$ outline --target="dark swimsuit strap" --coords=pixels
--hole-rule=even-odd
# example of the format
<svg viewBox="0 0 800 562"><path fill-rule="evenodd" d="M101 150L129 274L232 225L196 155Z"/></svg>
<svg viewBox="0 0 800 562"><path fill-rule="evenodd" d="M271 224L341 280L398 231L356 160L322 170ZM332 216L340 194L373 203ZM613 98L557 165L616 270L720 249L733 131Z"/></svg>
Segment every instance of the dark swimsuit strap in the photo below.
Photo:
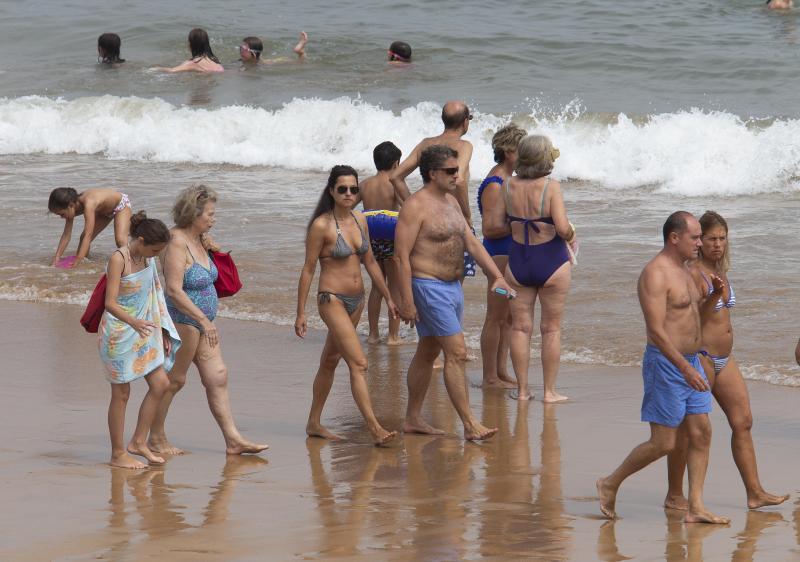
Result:
<svg viewBox="0 0 800 562"><path fill-rule="evenodd" d="M123 259L123 269L121 275L122 276L124 276L125 266L126 265L128 260L127 260L125 255L121 250L120 248L119 248L115 250L115 253L119 252Z"/></svg>
<svg viewBox="0 0 800 562"><path fill-rule="evenodd" d="M511 178L509 177L504 184L504 193L506 205L506 212L509 222L519 222L523 224L525 245L529 247L529 228L534 230L536 233L540 233L541 231L536 222L543 222L547 224L553 224L551 217L544 217L543 214L546 193L549 186L550 177L548 176L545 181L540 205L539 218L530 218L518 217L511 214L511 204L509 188Z"/></svg>

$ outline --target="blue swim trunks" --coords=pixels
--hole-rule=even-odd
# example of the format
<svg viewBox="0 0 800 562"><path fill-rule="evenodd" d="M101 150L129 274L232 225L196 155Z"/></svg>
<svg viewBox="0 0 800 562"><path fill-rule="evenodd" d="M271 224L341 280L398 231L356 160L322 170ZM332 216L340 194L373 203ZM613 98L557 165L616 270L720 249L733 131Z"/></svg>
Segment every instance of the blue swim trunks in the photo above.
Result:
<svg viewBox="0 0 800 562"><path fill-rule="evenodd" d="M450 281L443 281L435 279L412 278L412 289L415 305L419 319L416 323L416 329L420 338L432 336L449 336L463 332L462 322L464 303L462 286L458 280Z"/></svg>
<svg viewBox="0 0 800 562"><path fill-rule="evenodd" d="M661 352L657 347L647 343L643 358L642 371L644 386L644 394L641 412L641 420L669 427L678 427L686 415L710 413L712 400L710 391L698 391L689 386L683 375ZM707 379L697 354L684 355L692 366Z"/></svg>

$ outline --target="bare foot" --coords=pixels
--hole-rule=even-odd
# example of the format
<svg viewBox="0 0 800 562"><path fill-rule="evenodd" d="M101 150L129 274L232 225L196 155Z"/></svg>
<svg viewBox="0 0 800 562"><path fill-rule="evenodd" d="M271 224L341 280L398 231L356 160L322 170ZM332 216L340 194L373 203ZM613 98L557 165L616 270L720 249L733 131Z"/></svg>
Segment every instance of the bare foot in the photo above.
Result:
<svg viewBox="0 0 800 562"><path fill-rule="evenodd" d="M403 344L404 342L399 336L395 336L389 335L386 344L390 346L398 346Z"/></svg>
<svg viewBox="0 0 800 562"><path fill-rule="evenodd" d="M464 436L466 440L471 441L485 440L491 437L498 432L498 428L487 428L479 423L475 423L471 430L464 429Z"/></svg>
<svg viewBox="0 0 800 562"><path fill-rule="evenodd" d="M342 441L345 439L338 435L333 433L326 428L320 424L313 424L309 422L306 428L306 432L309 437L318 437L329 440L334 441Z"/></svg>
<svg viewBox="0 0 800 562"><path fill-rule="evenodd" d="M493 379L484 380L481 385L484 388L491 388L510 389L516 387L516 383L514 382L504 380L498 377Z"/></svg>
<svg viewBox="0 0 800 562"><path fill-rule="evenodd" d="M373 435L374 439L374 444L377 446L382 446L387 444L394 440L398 436L397 431L391 431L391 432L381 428L381 431L378 433Z"/></svg>
<svg viewBox="0 0 800 562"><path fill-rule="evenodd" d="M409 421L411 420L406 420L403 426L403 432L408 433L432 435L443 435L445 432L428 424L421 420Z"/></svg>
<svg viewBox="0 0 800 562"><path fill-rule="evenodd" d="M664 501L664 508L684 511L688 510L688 502L686 498L682 495L678 496L673 496L668 493Z"/></svg>
<svg viewBox="0 0 800 562"><path fill-rule="evenodd" d="M293 50L300 58L305 58L305 47L308 41L308 36L305 31L301 31L299 35L299 40Z"/></svg>
<svg viewBox="0 0 800 562"><path fill-rule="evenodd" d="M706 510L693 512L688 511L684 519L684 523L695 523L718 524L726 525L730 523L730 519L726 517L717 516Z"/></svg>
<svg viewBox="0 0 800 562"><path fill-rule="evenodd" d="M762 507L778 505L789 499L790 495L788 494L779 496L763 492L761 494L752 498L748 498L748 509L758 509Z"/></svg>
<svg viewBox="0 0 800 562"><path fill-rule="evenodd" d="M605 482L606 478L601 478L596 481L596 486L600 503L600 511L607 518L612 520L617 519L617 515L615 511L616 491L607 486Z"/></svg>
<svg viewBox="0 0 800 562"><path fill-rule="evenodd" d="M128 444L127 451L132 454L142 456L152 465L157 465L164 464L165 460L161 457L154 454L145 443L136 444L132 442Z"/></svg>
<svg viewBox="0 0 800 562"><path fill-rule="evenodd" d="M237 443L228 444L226 448L226 454L231 455L253 454L257 454L269 448L270 445L253 443L243 439L243 440Z"/></svg>
<svg viewBox="0 0 800 562"><path fill-rule="evenodd" d="M370 344L375 344L379 343L380 340L379 335L376 335L370 334L367 339L367 343Z"/></svg>
<svg viewBox="0 0 800 562"><path fill-rule="evenodd" d="M147 465L139 461L126 452L116 455L112 455L109 464L113 467L138 470L147 468Z"/></svg>
<svg viewBox="0 0 800 562"><path fill-rule="evenodd" d="M151 437L147 444L150 450L156 453L165 454L175 456L186 454L186 451L174 446L166 439L156 439Z"/></svg>
<svg viewBox="0 0 800 562"><path fill-rule="evenodd" d="M568 397L555 392L545 392L543 399L543 402L548 403L555 403L562 402L568 400Z"/></svg>
<svg viewBox="0 0 800 562"><path fill-rule="evenodd" d="M511 376L506 373L498 373L498 377L501 381L514 385L515 387L517 383L516 378L512 378Z"/></svg>
<svg viewBox="0 0 800 562"><path fill-rule="evenodd" d="M508 394L512 399L522 401L527 401L533 399L534 395L529 392L522 393L518 390L513 390Z"/></svg>

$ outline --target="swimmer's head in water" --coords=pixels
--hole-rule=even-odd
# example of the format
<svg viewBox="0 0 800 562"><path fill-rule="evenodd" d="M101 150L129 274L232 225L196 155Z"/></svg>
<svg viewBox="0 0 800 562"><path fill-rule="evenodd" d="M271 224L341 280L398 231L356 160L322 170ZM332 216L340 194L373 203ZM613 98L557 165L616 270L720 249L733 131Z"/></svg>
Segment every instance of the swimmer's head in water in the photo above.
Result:
<svg viewBox="0 0 800 562"><path fill-rule="evenodd" d="M354 179L354 185L358 186L358 173L354 168L348 165L334 165L331 170L327 182L314 211L307 226L307 231L310 230L312 224L320 216L333 210L335 206L335 201L333 193L334 189L339 178L351 175Z"/></svg>
<svg viewBox="0 0 800 562"><path fill-rule="evenodd" d="M373 151L373 158L377 171L384 171L391 170L400 160L402 154L399 148L390 141L386 141L376 146Z"/></svg>
<svg viewBox="0 0 800 562"><path fill-rule="evenodd" d="M724 236L722 255L718 259L723 271L727 272L730 267L730 243L727 238L728 232L728 225L726 220L719 214L713 211L706 211L699 219L703 237L703 246L700 251L701 257L703 256L704 248L712 246L707 239L710 235Z"/></svg>
<svg viewBox="0 0 800 562"><path fill-rule="evenodd" d="M408 43L401 41L395 41L390 46L388 52L388 60L392 62L402 62L407 63L411 62L412 50Z"/></svg>
<svg viewBox="0 0 800 562"><path fill-rule="evenodd" d="M263 49L263 44L260 38L254 36L250 36L243 39L242 42L239 46L240 57L242 61L256 61L260 60Z"/></svg>
<svg viewBox="0 0 800 562"><path fill-rule="evenodd" d="M74 188L68 187L60 187L53 190L49 196L48 205L48 210L53 213L65 218L74 218L74 209L78 201L78 193Z"/></svg>
<svg viewBox="0 0 800 562"><path fill-rule="evenodd" d="M445 129L457 129L463 126L465 131L473 117L469 109L465 103L461 101L448 101L444 106L442 110L441 118L444 125Z"/></svg>
<svg viewBox="0 0 800 562"><path fill-rule="evenodd" d="M118 34L112 33L104 33L98 37L97 47L98 51L98 61L107 64L124 62L124 59L120 59L121 40Z"/></svg>
<svg viewBox="0 0 800 562"><path fill-rule="evenodd" d="M515 170L519 177L529 179L534 179L549 175L553 170L555 160L559 157L560 153L558 149L553 147L552 143L549 138L543 135L526 135L519 143L517 147L517 153L518 157Z"/></svg>
<svg viewBox="0 0 800 562"><path fill-rule="evenodd" d="M501 165L505 160L506 152L516 151L519 144L520 140L526 136L525 130L512 123L501 128L493 135L491 143L494 153L494 161Z"/></svg>
<svg viewBox="0 0 800 562"><path fill-rule="evenodd" d="M130 231L131 237L135 239L140 238L144 246L155 247L166 245L170 239L170 232L166 225L160 220L148 218L144 210L140 210L131 217L130 224Z"/></svg>
<svg viewBox="0 0 800 562"><path fill-rule="evenodd" d="M210 41L207 32L199 27L191 30L188 36L188 42L192 57L192 59L197 59L205 57L219 64L219 61L213 52L210 46Z"/></svg>

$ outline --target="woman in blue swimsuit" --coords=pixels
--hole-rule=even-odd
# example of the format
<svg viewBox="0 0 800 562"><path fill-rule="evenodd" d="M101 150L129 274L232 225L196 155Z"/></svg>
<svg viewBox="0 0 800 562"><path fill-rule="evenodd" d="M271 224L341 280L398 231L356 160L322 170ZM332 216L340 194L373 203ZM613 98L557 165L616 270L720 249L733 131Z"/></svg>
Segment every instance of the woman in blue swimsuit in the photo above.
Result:
<svg viewBox="0 0 800 562"><path fill-rule="evenodd" d="M214 285L218 272L208 252L217 249L207 232L215 225L217 193L204 185L193 185L180 193L173 208L173 218L175 225L171 230L172 236L163 259L167 306L183 343L176 356L174 367L169 372L170 386L163 398L151 429L150 448L168 454L182 454L181 450L171 445L167 439L164 425L173 397L186 383L186 375L192 363L196 366L205 389L209 407L223 434L227 454L258 453L269 447L265 444L257 444L246 439L239 433L232 416L228 391L228 373L222 356L220 342L214 321L217 313L218 299Z"/></svg>
<svg viewBox="0 0 800 562"><path fill-rule="evenodd" d="M700 310L702 334L701 360L713 394L726 416L732 431L731 449L746 490L748 508L753 509L782 503L788 499L788 495L776 495L766 492L760 482L751 430L753 420L747 387L736 361L732 355L733 339L731 311L736 304L736 294L727 274L730 265L727 221L716 212L708 211L699 219L702 230L702 245L699 259L692 265L691 272L700 291L706 296ZM665 507L686 509L687 502L683 494L683 480L686 463L686 447L679 447L669 457L669 488L665 503Z"/></svg>
<svg viewBox="0 0 800 562"><path fill-rule="evenodd" d="M517 298L510 302L512 321L510 352L518 387L518 399L525 400L533 398L528 389L528 375L535 300L540 299L541 313L542 361L544 385L544 402L560 402L568 398L556 392L555 383L560 361L561 322L571 277L570 253L566 244L576 244L575 230L568 220L562 196L560 183L549 177L559 153L548 138L540 135L529 135L520 141L517 150L516 176L505 181L502 187L506 210L506 217L510 224L512 236L510 244L506 279L517 292Z"/></svg>
<svg viewBox="0 0 800 562"><path fill-rule="evenodd" d="M482 218L483 244L501 272L505 271L508 260L508 252L511 240L511 232L506 217L502 186L506 179L512 176L517 159L517 145L526 134L523 129L514 124L509 124L497 131L492 138L495 164L479 187L477 197L478 208ZM509 300L505 297L487 290L487 301L486 314L480 341L483 364L483 387L515 388L517 382L508 375L507 365L509 350L509 340L511 321L509 309Z"/></svg>
<svg viewBox="0 0 800 562"><path fill-rule="evenodd" d="M309 223L306 238L306 255L299 282L295 334L303 339L307 332L305 306L318 261L321 267L317 297L319 314L329 330L313 385L313 398L306 431L309 436L337 440L341 438L321 425L322 411L333 383L336 366L343 357L350 370L351 392L376 445L383 445L394 439L398 432L384 430L373 411L366 379L368 365L356 328L364 307L364 290L361 268L363 264L376 287L386 300L390 317L397 318L398 312L386 285L383 275L372 253L367 222L362 213L352 210L359 200L358 174L351 166L337 165L332 168L325 188Z"/></svg>

